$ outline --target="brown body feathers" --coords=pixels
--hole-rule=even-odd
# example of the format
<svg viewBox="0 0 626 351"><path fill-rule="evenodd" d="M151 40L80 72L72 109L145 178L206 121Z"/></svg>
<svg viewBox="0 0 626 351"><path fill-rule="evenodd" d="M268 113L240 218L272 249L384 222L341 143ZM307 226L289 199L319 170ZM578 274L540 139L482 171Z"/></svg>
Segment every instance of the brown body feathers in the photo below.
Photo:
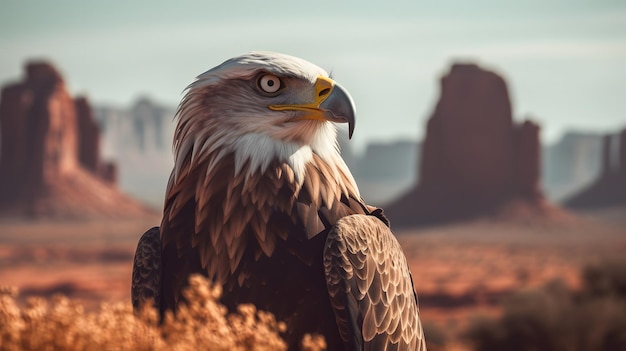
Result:
<svg viewBox="0 0 626 351"><path fill-rule="evenodd" d="M336 147L335 120L354 121L352 102L346 92L329 79L324 71L306 61L274 53L252 53L228 61L202 75L190 87L179 108L175 142L176 164L168 185L159 237L152 229L142 237L137 250L133 278L133 301L135 305L152 297L161 311L174 310L183 299L182 292L191 274L200 273L224 287L222 302L233 311L239 303L253 303L259 309L268 311L287 324L285 338L290 350L295 350L306 333L316 333L325 337L329 350L426 350L416 298L406 260L381 211L365 204L352 177ZM260 76L282 86L275 95L258 92L263 87L253 82Z"/></svg>

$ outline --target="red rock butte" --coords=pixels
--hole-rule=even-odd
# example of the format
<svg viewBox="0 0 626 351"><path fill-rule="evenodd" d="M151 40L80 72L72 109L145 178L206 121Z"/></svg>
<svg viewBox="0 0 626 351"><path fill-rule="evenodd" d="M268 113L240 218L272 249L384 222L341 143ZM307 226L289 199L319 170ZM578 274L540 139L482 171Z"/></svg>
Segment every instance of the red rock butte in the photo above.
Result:
<svg viewBox="0 0 626 351"><path fill-rule="evenodd" d="M441 94L434 112L427 123L426 135L422 148L419 184L388 206L385 210L393 223L402 226L421 225L466 219L472 217L496 213L509 204L524 203L524 207L541 210L545 205L544 197L540 188L540 153L539 126L529 120L517 125L513 122L511 105L505 80L497 74L483 69L473 64L454 64L449 73L441 79Z"/></svg>
<svg viewBox="0 0 626 351"><path fill-rule="evenodd" d="M152 213L149 209L123 194L116 188L116 164L100 160L100 132L87 99L83 97L74 100L68 93L61 75L52 65L44 62L31 62L26 65L26 74L23 81L2 87L0 102L0 215L12 217L47 217L72 219L85 218L135 217Z"/></svg>

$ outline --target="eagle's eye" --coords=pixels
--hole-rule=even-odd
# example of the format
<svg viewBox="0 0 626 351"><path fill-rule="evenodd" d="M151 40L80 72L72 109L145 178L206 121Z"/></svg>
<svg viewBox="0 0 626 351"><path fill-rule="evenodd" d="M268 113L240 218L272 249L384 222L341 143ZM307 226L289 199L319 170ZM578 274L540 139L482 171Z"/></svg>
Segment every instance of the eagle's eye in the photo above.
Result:
<svg viewBox="0 0 626 351"><path fill-rule="evenodd" d="M267 93L268 93L272 94L277 92L281 87L281 81L277 76L270 74L264 74L259 78L258 83L260 89Z"/></svg>

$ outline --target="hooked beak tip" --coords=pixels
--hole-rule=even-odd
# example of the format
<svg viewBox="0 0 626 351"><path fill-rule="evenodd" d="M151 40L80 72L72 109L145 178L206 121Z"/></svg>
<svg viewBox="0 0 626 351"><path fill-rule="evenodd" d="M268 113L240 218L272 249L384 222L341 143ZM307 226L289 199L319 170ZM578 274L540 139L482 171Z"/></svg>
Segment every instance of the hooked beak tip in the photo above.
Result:
<svg viewBox="0 0 626 351"><path fill-rule="evenodd" d="M346 90L339 84L335 83L328 97L320 104L319 108L332 114L331 121L341 123L348 123L349 138L351 139L354 131L356 119L356 110L354 102L352 98Z"/></svg>

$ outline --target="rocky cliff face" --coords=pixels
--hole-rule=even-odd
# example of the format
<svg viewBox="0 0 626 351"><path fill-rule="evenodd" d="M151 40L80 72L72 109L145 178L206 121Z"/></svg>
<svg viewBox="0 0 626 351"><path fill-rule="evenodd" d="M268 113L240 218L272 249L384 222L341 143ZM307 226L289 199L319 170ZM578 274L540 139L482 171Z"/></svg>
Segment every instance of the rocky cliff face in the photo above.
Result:
<svg viewBox="0 0 626 351"><path fill-rule="evenodd" d="M389 142L371 142L367 144L364 154L352 158L352 164L346 162L357 182L361 194L369 204L379 206L393 199L402 194L412 187L416 180L419 157L420 143L408 140L398 140Z"/></svg>
<svg viewBox="0 0 626 351"><path fill-rule="evenodd" d="M143 207L119 193L111 181L116 178L114 165L102 163L99 153L99 130L93 118L89 104L85 98L73 99L68 93L61 75L52 65L44 62L33 62L26 65L26 74L23 81L6 86L2 89L0 104L0 132L1 138L0 161L0 212L11 215L54 216L81 217L85 215L112 216L126 214L131 215L146 212Z"/></svg>
<svg viewBox="0 0 626 351"><path fill-rule="evenodd" d="M427 124L427 131L422 148L419 182L417 186L386 209L393 223L404 225L424 224L459 219L492 212L511 201L521 200L533 204L543 202L543 196L539 187L540 159L539 127L529 120L518 126L513 123L510 101L506 84L500 76L471 64L455 64L441 82L441 95L434 112Z"/></svg>
<svg viewBox="0 0 626 351"><path fill-rule="evenodd" d="M626 204L626 128L620 132L621 133L605 135L603 139L601 173L597 179L585 188L565 201L566 206L574 209L607 207L614 206L618 206Z"/></svg>
<svg viewBox="0 0 626 351"><path fill-rule="evenodd" d="M162 105L147 98L140 98L131 106L124 108L108 106L94 107L94 114L102 130L102 149L104 154L114 159L119 167L119 185L124 191L159 209L163 204L164 192L173 166L172 141L175 125L174 120L175 108Z"/></svg>
<svg viewBox="0 0 626 351"><path fill-rule="evenodd" d="M101 163L100 156L100 131L93 116L92 110L87 99L83 97L80 97L74 100L77 121L78 153L78 160L83 167L95 174L99 173Z"/></svg>
<svg viewBox="0 0 626 351"><path fill-rule="evenodd" d="M76 149L77 145L76 118L73 101L66 91L61 77L53 67L45 63L33 63L26 66L26 81L3 88L1 97L0 118L2 137L2 156L0 160L0 198L6 202L26 197L31 200L44 190L47 184L77 167Z"/></svg>
<svg viewBox="0 0 626 351"><path fill-rule="evenodd" d="M619 166L617 167L618 171L617 172L622 178L626 180L626 129L622 130L622 131L619 136L619 156L618 158L619 162Z"/></svg>
<svg viewBox="0 0 626 351"><path fill-rule="evenodd" d="M578 192L597 179L602 172L602 135L597 133L589 132L572 131L567 133L557 142L544 148L543 169L542 179L548 198L560 202Z"/></svg>

